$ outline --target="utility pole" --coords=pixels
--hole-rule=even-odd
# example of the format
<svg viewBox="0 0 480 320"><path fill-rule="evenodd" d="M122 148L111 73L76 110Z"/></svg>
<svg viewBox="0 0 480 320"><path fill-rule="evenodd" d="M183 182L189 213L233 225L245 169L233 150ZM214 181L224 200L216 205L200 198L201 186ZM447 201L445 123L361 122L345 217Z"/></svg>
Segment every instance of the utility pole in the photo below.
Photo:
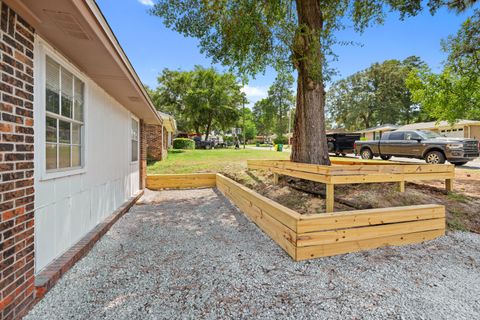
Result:
<svg viewBox="0 0 480 320"><path fill-rule="evenodd" d="M245 124L245 102L246 96L245 98L245 93L243 93L242 98L242 123L243 129L242 127L243 141L243 149L246 149L246 141ZM244 88L244 84L242 80L242 85Z"/></svg>

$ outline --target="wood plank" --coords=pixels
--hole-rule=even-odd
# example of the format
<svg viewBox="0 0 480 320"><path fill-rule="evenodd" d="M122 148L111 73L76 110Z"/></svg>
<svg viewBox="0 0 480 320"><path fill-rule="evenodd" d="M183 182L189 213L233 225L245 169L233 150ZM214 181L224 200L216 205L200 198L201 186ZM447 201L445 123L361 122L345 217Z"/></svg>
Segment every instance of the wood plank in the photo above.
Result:
<svg viewBox="0 0 480 320"><path fill-rule="evenodd" d="M296 233L287 227L264 211L254 205L246 199L234 194L235 189L230 189L225 185L220 183L218 189L228 198L247 216L264 232L283 249L294 259L296 258Z"/></svg>
<svg viewBox="0 0 480 320"><path fill-rule="evenodd" d="M454 186L454 180L453 178L451 179L446 179L445 182L445 187L447 192L453 192Z"/></svg>
<svg viewBox="0 0 480 320"><path fill-rule="evenodd" d="M285 225L292 230L296 231L297 223L300 217L299 213L281 205L272 200L267 198L244 186L220 174L217 174L217 185L222 184L230 188L231 192L237 193L241 196L246 199L259 208L263 211L268 212L272 217L280 222Z"/></svg>
<svg viewBox="0 0 480 320"><path fill-rule="evenodd" d="M174 189L188 188L203 187L215 187L216 183L216 174L212 173L199 173L195 174L165 174L147 175L146 183L146 187L153 190L158 189L163 189L167 188Z"/></svg>
<svg viewBox="0 0 480 320"><path fill-rule="evenodd" d="M345 242L376 238L423 231L445 229L445 218L435 218L437 219L423 220L409 222L386 224L368 227L364 227L315 232L298 234L297 239L297 247L317 245L324 244Z"/></svg>
<svg viewBox="0 0 480 320"><path fill-rule="evenodd" d="M341 175L331 176L329 180L331 183L338 184L363 183L370 183L393 182L407 181L430 180L441 180L445 179L454 178L454 172L444 172L442 173L435 173L401 174L377 174L353 175L349 175L345 176Z"/></svg>
<svg viewBox="0 0 480 320"><path fill-rule="evenodd" d="M329 182L329 180L326 175L322 174L312 173L283 169L274 168L270 170L272 171L272 172L288 176L293 177L299 178L311 181L322 182L320 183L325 183Z"/></svg>
<svg viewBox="0 0 480 320"><path fill-rule="evenodd" d="M334 185L332 184L327 184L326 187L326 197L325 201L326 205L326 212L329 213L334 211Z"/></svg>
<svg viewBox="0 0 480 320"><path fill-rule="evenodd" d="M297 224L297 233L303 233L357 227L383 224L440 218L445 218L445 207L440 205L419 205L417 206L394 207L388 208L373 209L349 211L325 214L302 215Z"/></svg>
<svg viewBox="0 0 480 320"><path fill-rule="evenodd" d="M320 245L316 246L300 247L297 248L296 259L298 261L320 257L330 256L354 252L386 246L395 246L418 243L433 239L441 236L445 234L444 228L439 230L434 230L405 234L355 241Z"/></svg>

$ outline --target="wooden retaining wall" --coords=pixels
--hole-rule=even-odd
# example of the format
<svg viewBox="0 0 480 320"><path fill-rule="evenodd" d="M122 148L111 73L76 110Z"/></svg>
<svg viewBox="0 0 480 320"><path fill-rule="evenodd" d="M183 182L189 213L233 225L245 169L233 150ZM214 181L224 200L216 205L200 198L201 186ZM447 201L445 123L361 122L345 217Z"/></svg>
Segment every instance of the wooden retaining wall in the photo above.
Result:
<svg viewBox="0 0 480 320"><path fill-rule="evenodd" d="M341 254L385 246L400 245L423 242L445 234L445 207L440 205L423 205L351 211L324 214L302 215L271 200L218 173L216 179L217 188L279 245L296 261L319 257Z"/></svg>
<svg viewBox="0 0 480 320"><path fill-rule="evenodd" d="M193 188L216 187L216 173L195 173L193 174L165 174L147 175L146 183L146 187L153 190L164 189L184 189Z"/></svg>

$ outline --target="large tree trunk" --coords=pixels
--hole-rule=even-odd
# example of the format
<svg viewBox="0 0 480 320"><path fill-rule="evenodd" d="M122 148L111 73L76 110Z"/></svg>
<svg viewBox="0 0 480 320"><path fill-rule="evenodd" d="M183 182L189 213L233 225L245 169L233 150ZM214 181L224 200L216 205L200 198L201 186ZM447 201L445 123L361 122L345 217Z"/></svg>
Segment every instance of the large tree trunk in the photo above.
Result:
<svg viewBox="0 0 480 320"><path fill-rule="evenodd" d="M325 105L325 94L322 75L322 56L319 43L320 35L323 25L322 12L320 6L320 0L296 0L300 30L297 34L294 47L294 57L298 73L297 88L297 96L292 149L291 160L297 162L326 165L330 165L330 160L328 154L328 148L326 136L324 107Z"/></svg>

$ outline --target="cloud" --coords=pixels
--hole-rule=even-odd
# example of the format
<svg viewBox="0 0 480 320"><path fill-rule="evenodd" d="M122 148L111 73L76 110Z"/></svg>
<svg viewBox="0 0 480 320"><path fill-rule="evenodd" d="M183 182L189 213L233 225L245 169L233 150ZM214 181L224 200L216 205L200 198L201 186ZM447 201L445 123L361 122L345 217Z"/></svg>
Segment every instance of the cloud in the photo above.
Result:
<svg viewBox="0 0 480 320"><path fill-rule="evenodd" d="M260 100L268 96L268 88L260 86L254 86L244 85L246 86L242 87L241 91L245 93L248 101L248 105L251 109L255 103Z"/></svg>
<svg viewBox="0 0 480 320"><path fill-rule="evenodd" d="M245 93L249 102L249 106L252 107L254 103L268 96L268 88L260 86L252 86L246 85L240 90Z"/></svg>
<svg viewBox="0 0 480 320"><path fill-rule="evenodd" d="M137 1L144 5L149 6L153 6L154 4L153 0L139 0Z"/></svg>

